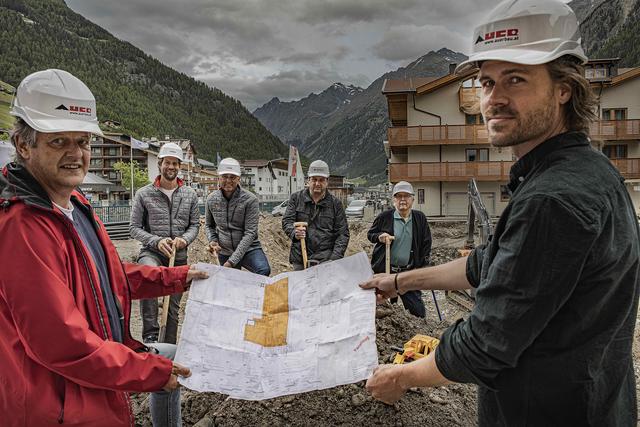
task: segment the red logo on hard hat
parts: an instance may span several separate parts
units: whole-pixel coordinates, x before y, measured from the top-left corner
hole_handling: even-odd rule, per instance
[[[89,107],[87,107],[71,105],[67,108],[64,104],[62,104],[57,107],[56,106],[56,110],[64,110],[68,111],[73,114],[87,115],[91,115],[92,109]]]
[[[489,43],[493,43],[499,41],[508,41],[517,40],[519,37],[519,29],[515,28],[505,29],[485,33],[484,38],[482,36],[478,36],[475,44],[482,42]]]

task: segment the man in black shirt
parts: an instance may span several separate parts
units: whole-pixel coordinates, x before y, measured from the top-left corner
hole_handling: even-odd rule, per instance
[[[453,381],[478,384],[478,424],[490,426],[547,425],[637,425],[636,393],[632,349],[638,302],[640,258],[638,222],[622,177],[608,159],[592,147],[587,136],[596,101],[583,74],[584,53],[581,49],[577,21],[570,8],[560,1],[507,1],[498,5],[475,31],[473,52],[461,71],[477,65],[481,84],[481,110],[487,126],[489,142],[495,147],[511,147],[518,160],[512,168],[509,188],[513,194],[489,243],[473,251],[468,258],[461,258],[444,265],[393,275],[380,275],[361,286],[376,289],[382,299],[414,289],[476,289],[476,304],[467,321],[458,321],[445,332],[435,353],[408,365],[378,367],[366,385],[374,397],[387,403],[396,402],[410,386],[439,386]],[[496,38],[499,31],[508,36]]]

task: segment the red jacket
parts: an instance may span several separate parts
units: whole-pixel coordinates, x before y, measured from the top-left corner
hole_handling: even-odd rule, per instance
[[[20,166],[8,165],[0,178],[0,412],[3,426],[44,426],[64,424],[99,426],[135,425],[127,392],[158,391],[169,380],[172,364],[168,359],[144,352],[145,346],[131,337],[129,329],[131,299],[156,297],[185,290],[188,266],[171,269],[122,263],[100,220],[94,215],[99,239],[104,249],[112,289],[124,315],[124,344],[112,341],[112,335],[95,265],[70,220],[53,205],[40,185]],[[74,192],[72,197],[89,206],[81,194]]]

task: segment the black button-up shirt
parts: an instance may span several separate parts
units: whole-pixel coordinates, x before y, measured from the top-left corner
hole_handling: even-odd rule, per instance
[[[638,300],[640,259],[638,221],[622,177],[605,156],[593,149],[585,135],[576,132],[558,135],[544,142],[519,160],[512,168],[510,186],[512,198],[499,220],[493,237],[486,247],[478,247],[467,259],[467,279],[477,288],[476,304],[467,321],[459,321],[444,333],[436,353],[436,364],[444,376],[452,381],[478,383],[479,425],[529,426],[636,425],[637,415],[632,349]]]

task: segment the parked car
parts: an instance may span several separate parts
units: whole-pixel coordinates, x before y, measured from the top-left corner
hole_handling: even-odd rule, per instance
[[[288,204],[288,200],[285,200],[280,204],[276,206],[272,209],[272,215],[276,216],[280,216],[284,215],[285,212]]]
[[[364,209],[366,205],[367,201],[365,200],[353,200],[347,207],[345,211],[347,218],[364,218]]]

